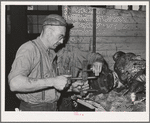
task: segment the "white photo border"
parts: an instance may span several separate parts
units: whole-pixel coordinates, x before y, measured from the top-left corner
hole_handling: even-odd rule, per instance
[[[105,1],[99,2],[92,1],[84,2],[86,1],[69,2],[71,1],[56,2],[40,1],[42,2],[30,1],[23,1],[15,2],[11,1],[7,2],[2,1],[1,4],[1,121],[4,122],[10,122],[8,121],[15,122],[30,122],[34,121],[39,122],[51,122],[55,121],[59,122],[66,122],[73,121],[78,122],[82,121],[86,122],[90,122],[90,121],[94,122],[98,121],[103,122],[107,121],[111,122],[118,121],[124,122],[135,121],[140,122],[145,121],[149,121],[149,2],[141,1],[132,2],[128,1]],[[105,5],[146,5],[146,67],[147,65],[146,74],[146,82],[147,80],[146,87],[146,104],[147,104],[146,108],[146,112],[96,112],[81,112],[77,113],[80,115],[76,115],[77,112],[19,112],[5,111],[4,106],[5,108],[5,45],[5,22],[6,24],[5,15],[5,6],[8,5],[80,5],[78,4],[83,5],[98,5],[96,4]]]

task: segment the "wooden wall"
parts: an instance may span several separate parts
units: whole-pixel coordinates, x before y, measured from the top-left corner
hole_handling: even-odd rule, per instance
[[[146,12],[142,11],[122,10],[110,9],[100,8],[96,8],[96,52],[98,52],[103,55],[106,60],[108,63],[111,69],[113,69],[114,62],[112,58],[113,54],[117,51],[132,52],[141,55],[144,59],[146,56]],[[77,47],[82,50],[87,51],[92,50],[93,34],[93,8],[88,6],[63,6],[63,15],[67,21],[69,23],[73,23],[74,27],[74,28],[71,29],[70,34],[70,38],[67,45],[68,46],[72,45]]]

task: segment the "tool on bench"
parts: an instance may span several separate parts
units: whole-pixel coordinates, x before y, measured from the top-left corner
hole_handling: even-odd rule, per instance
[[[85,95],[84,91],[90,92],[92,92],[90,93],[95,92],[99,90],[93,89],[82,90],[82,86],[81,85],[80,95],[77,95],[75,94],[71,96],[72,101],[75,102],[76,105],[74,105],[75,110],[79,110],[77,109],[81,107],[79,106],[83,107],[81,106],[85,107],[84,106],[93,110],[94,109],[100,109],[99,106],[100,108],[99,104],[96,105],[99,105],[95,107],[93,104],[91,104],[84,99],[86,99],[86,95]],[[89,77],[88,76],[88,72],[90,72],[93,70],[91,69],[88,70],[88,61],[86,60],[84,60],[82,66],[82,77],[74,77],[76,78],[70,77],[69,79],[70,83],[74,82],[76,81],[70,81],[73,80],[82,80],[80,81],[84,83],[88,81],[86,80],[95,79],[96,79],[99,74],[98,72],[99,72],[98,70],[96,71],[95,76]],[[88,101],[88,98],[87,100]]]

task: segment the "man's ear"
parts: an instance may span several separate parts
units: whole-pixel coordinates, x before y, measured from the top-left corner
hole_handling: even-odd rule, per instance
[[[44,33],[48,36],[52,35],[50,36],[52,36],[54,32],[54,31],[55,30],[50,27],[46,27]]]

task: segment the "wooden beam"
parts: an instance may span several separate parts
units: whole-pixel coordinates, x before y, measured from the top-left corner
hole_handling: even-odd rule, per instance
[[[96,9],[93,9],[93,52],[96,52]]]

